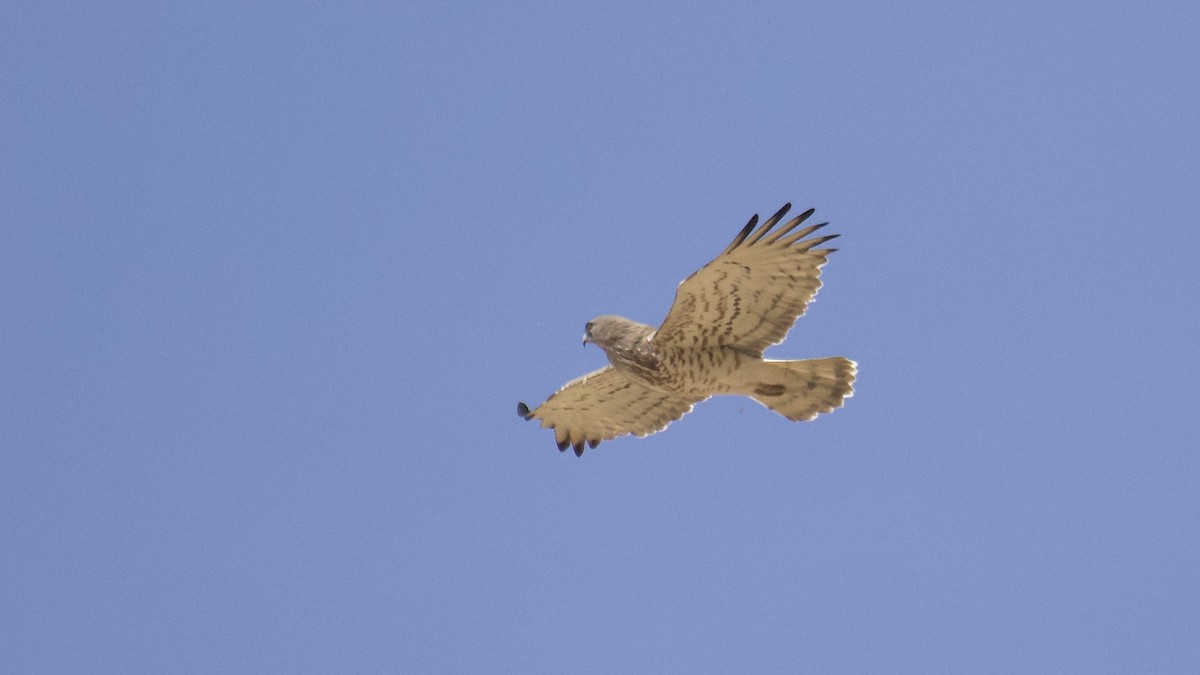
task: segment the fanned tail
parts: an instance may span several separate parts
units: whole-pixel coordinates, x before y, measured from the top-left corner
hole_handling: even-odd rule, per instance
[[[843,405],[843,400],[853,395],[853,385],[856,375],[856,363],[842,356],[818,359],[762,362],[770,368],[760,370],[761,380],[749,394],[757,401],[792,421],[806,421],[815,418],[818,414],[831,412]]]

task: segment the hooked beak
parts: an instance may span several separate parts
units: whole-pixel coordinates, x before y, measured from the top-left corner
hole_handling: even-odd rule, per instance
[[[591,341],[590,337],[586,332],[583,336],[582,341],[582,345],[585,347]]]

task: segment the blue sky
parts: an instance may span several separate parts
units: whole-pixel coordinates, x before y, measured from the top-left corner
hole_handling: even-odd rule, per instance
[[[81,5],[13,2],[0,9],[0,661],[8,672],[1102,672],[1200,671],[1199,283],[1200,11],[1194,3],[885,3],[659,4],[242,3]],[[794,425],[745,399],[712,399],[660,435],[608,442],[578,460],[514,410],[605,362],[600,350],[578,345],[584,321],[609,311],[654,324],[667,312],[677,283],[721,250],[753,212],[769,214],[790,200],[841,233],[819,297],[773,358],[844,355],[859,362],[857,393],[841,411]]]

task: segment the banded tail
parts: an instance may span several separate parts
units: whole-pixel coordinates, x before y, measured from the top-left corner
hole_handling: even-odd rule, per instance
[[[831,412],[843,405],[843,400],[853,395],[853,385],[856,375],[856,363],[843,357],[832,357],[820,359],[779,361],[765,360],[761,363],[768,368],[758,368],[756,375],[760,381],[749,394],[754,400],[793,421],[806,421],[815,418],[818,414]]]

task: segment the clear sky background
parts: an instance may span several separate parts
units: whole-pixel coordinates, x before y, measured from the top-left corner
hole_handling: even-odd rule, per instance
[[[0,10],[0,669],[9,672],[771,672],[1200,672],[1200,6],[1193,2],[1041,2],[963,3],[366,3],[5,3]],[[604,312],[658,324],[681,280],[720,251],[753,213],[769,214],[790,200],[842,234],[818,299],[773,358],[845,355],[860,363],[856,394],[843,409],[807,424],[790,423],[746,399],[709,400],[661,435],[606,443],[578,459],[514,411],[605,362],[602,352],[579,344],[584,322]]]

